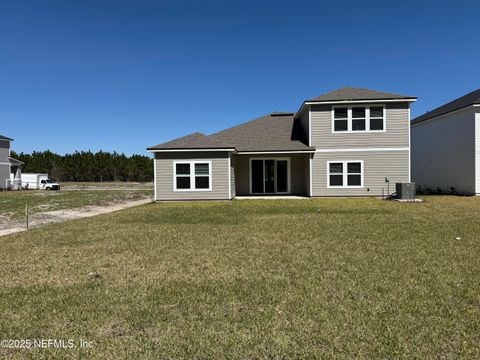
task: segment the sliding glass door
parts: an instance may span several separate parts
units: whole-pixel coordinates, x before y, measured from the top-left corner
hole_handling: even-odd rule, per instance
[[[251,159],[250,169],[251,169],[250,179],[251,183],[251,194],[266,194],[285,193],[289,193],[289,159]]]
[[[254,193],[263,193],[264,191],[264,164],[263,160],[252,160],[251,163],[251,192]]]
[[[289,178],[288,169],[288,164],[287,160],[277,160],[276,163],[276,176],[277,190],[275,190],[279,193],[285,193],[289,192],[288,183]]]
[[[265,174],[265,181],[264,192],[267,193],[275,193],[275,160],[264,160]]]

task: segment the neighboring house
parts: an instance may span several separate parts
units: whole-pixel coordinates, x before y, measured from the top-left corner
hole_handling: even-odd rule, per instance
[[[394,192],[394,182],[410,182],[410,115],[409,104],[417,99],[413,97],[356,88],[342,88],[303,102],[297,113],[274,112],[259,118],[207,136],[200,133],[192,134],[146,149],[154,154],[155,200],[175,200],[230,199],[236,196],[289,194],[314,197],[327,196],[379,196]]]
[[[17,178],[17,173],[21,176],[21,170],[22,162],[11,157],[10,156],[10,143],[13,139],[0,135],[0,190],[14,184],[10,184],[10,174],[13,170]]]
[[[479,89],[457,99],[412,120],[412,177],[414,182],[423,190],[450,192],[461,194],[480,194],[480,89]]]

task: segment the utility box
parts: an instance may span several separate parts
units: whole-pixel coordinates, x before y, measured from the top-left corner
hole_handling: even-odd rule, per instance
[[[402,200],[415,200],[416,191],[415,190],[415,183],[396,183],[396,198]]]
[[[46,173],[21,173],[21,177],[22,178],[18,179],[17,174],[11,174],[11,183],[15,186],[17,180],[20,184],[19,187],[26,187],[29,189],[41,189],[42,187],[42,180],[47,180],[48,178],[48,174]]]

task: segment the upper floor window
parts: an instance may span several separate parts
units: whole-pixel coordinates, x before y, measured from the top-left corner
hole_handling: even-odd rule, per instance
[[[381,132],[385,131],[385,106],[335,106],[333,109],[332,132]]]
[[[351,125],[352,131],[365,131],[366,129],[366,108],[364,107],[354,107],[351,109],[352,115],[352,127]]]
[[[334,131],[338,132],[341,131],[348,131],[348,108],[335,108],[334,111]]]
[[[369,110],[370,130],[373,131],[383,131],[385,128],[385,123],[384,125],[385,120],[384,109],[383,107],[370,107]]]
[[[174,191],[211,191],[211,161],[179,161],[174,163]]]

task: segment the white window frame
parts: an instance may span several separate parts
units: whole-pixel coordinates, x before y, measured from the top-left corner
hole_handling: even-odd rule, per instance
[[[212,191],[212,160],[178,160],[173,162],[173,188],[175,192],[199,192]],[[209,175],[208,173],[209,181],[209,187],[205,188],[195,189],[195,164],[206,164],[206,162],[209,166]],[[190,177],[190,189],[177,189],[177,182],[176,165],[179,164],[190,164],[190,175],[177,175],[183,177]],[[207,177],[207,175],[201,175],[199,176]]]
[[[364,160],[332,160],[327,162],[327,188],[338,188],[359,189],[364,188],[364,171],[365,173],[364,164]],[[361,174],[360,172],[361,180],[361,185],[349,186],[348,183],[348,163],[361,163]],[[342,171],[343,179],[343,186],[334,185],[330,185],[330,163],[342,163],[343,165]],[[353,174],[351,175],[358,175],[357,173]]]
[[[272,195],[279,194],[283,195],[291,193],[291,164],[290,157],[256,157],[252,158],[249,158],[249,191],[250,195]],[[252,190],[252,160],[275,160],[275,181],[277,176],[276,163],[277,160],[283,161],[281,160],[287,161],[287,192],[277,192],[277,186],[276,181],[274,185],[275,187],[275,193],[264,193],[266,192],[258,193],[254,193]],[[265,168],[263,165],[263,180],[265,183]]]
[[[377,104],[367,105],[359,104],[357,105],[336,105],[332,106],[331,115],[331,130],[332,134],[357,133],[382,133],[386,132],[386,106],[383,104]],[[366,130],[352,130],[352,108],[357,107],[365,107],[365,112]],[[383,111],[383,130],[370,130],[370,107],[382,107]],[[335,131],[335,108],[347,108],[347,131]],[[345,120],[344,118],[337,120]]]

